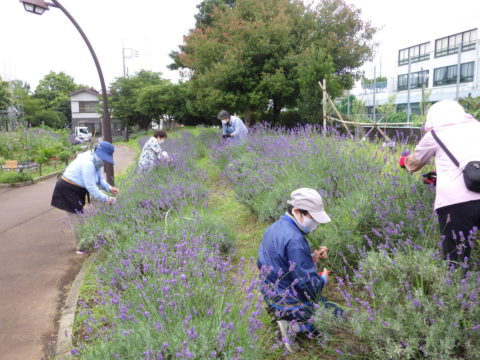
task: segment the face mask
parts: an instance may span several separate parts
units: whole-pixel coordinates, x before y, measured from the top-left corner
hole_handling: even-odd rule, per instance
[[[304,216],[304,220],[303,223],[304,227],[308,229],[310,233],[311,232],[314,231],[318,226],[318,224],[315,220],[308,218]]]
[[[165,139],[160,139],[162,140],[158,140],[159,145],[160,144],[163,144],[165,141]]]
[[[99,169],[104,166],[104,161],[101,159],[96,155],[95,154],[93,160],[95,168],[98,169]]]
[[[226,125],[228,122],[228,120],[221,120],[222,124]]]
[[[294,218],[297,225],[303,232],[308,233],[312,232],[313,231],[317,228],[318,224],[315,220],[307,218],[306,216],[303,216],[303,223],[299,220],[295,214],[293,213]]]

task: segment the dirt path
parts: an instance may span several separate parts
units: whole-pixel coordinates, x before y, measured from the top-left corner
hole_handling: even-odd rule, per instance
[[[64,212],[50,206],[51,196],[56,178],[52,178],[37,184],[20,188],[0,189],[0,359],[5,360],[32,360],[41,359],[48,351],[48,347],[56,328],[56,318],[64,296],[64,286],[72,281],[82,265],[84,257],[75,253],[75,243]],[[117,146],[114,157],[116,162],[115,168],[116,174],[131,164],[135,156],[135,151],[125,146]]]

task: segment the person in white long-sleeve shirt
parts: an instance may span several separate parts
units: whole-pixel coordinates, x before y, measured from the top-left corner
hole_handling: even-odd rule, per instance
[[[159,130],[154,132],[153,136],[147,141],[143,147],[138,163],[138,171],[142,172],[149,171],[156,167],[160,160],[169,160],[168,153],[161,148],[161,144],[163,144],[168,137],[166,132],[162,130]]]
[[[70,164],[56,183],[52,198],[51,205],[62,210],[72,213],[81,213],[85,204],[87,194],[98,200],[112,204],[115,203],[116,199],[108,196],[99,189],[99,187],[103,190],[112,194],[116,194],[119,192],[118,188],[109,185],[104,178],[102,169],[105,161],[113,165],[113,157],[114,147],[110,142],[101,141],[95,150],[79,154],[75,160]]]
[[[247,140],[248,130],[243,122],[239,117],[230,115],[229,111],[221,110],[218,115],[218,119],[222,121],[222,134],[223,138],[231,138],[241,142]]]

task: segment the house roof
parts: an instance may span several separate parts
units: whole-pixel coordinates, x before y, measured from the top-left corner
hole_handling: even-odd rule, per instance
[[[86,92],[97,96],[101,94],[96,90],[92,88],[83,88],[85,89],[80,89],[75,91],[70,94],[70,96],[73,96],[83,92]]]

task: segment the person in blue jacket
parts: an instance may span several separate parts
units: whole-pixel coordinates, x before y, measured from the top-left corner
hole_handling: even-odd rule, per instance
[[[229,111],[221,110],[218,115],[218,119],[222,122],[222,137],[224,138],[233,139],[240,142],[245,141],[247,138],[248,130],[243,122],[239,117],[230,115]]]
[[[296,350],[295,337],[298,332],[311,332],[315,330],[309,320],[313,314],[313,303],[320,301],[320,293],[328,281],[328,271],[325,267],[319,274],[316,264],[319,260],[328,257],[328,248],[322,247],[312,252],[305,236],[316,229],[318,225],[330,222],[330,218],[324,210],[324,206],[321,196],[316,190],[308,188],[301,188],[291,192],[291,200],[287,201],[289,205],[287,212],[274,223],[267,228],[262,239],[258,252],[257,266],[261,271],[263,282],[261,290],[267,305],[268,312],[275,316],[286,348],[290,353]],[[323,302],[326,307],[333,306],[335,315],[342,310],[332,303]]]

